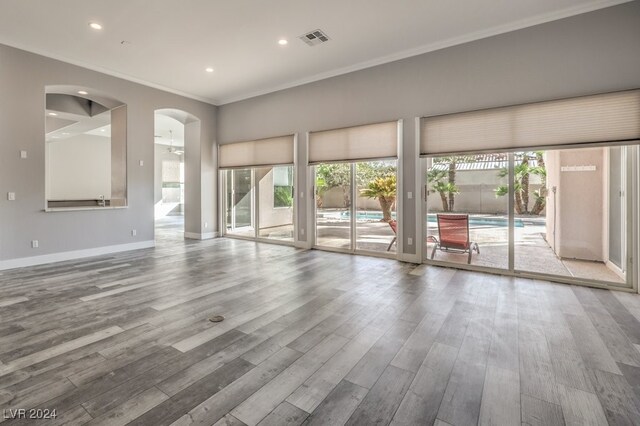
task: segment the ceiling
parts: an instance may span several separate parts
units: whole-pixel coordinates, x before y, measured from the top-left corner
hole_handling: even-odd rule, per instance
[[[180,147],[184,147],[184,124],[177,120],[165,114],[158,114],[156,113],[154,117],[154,137],[155,143],[169,146]]]
[[[282,89],[457,44],[621,3],[628,0],[472,0],[458,1],[414,0],[328,0],[315,2],[303,0],[152,0],[0,0],[0,43],[5,44],[218,105]],[[330,37],[330,42],[310,47],[296,37],[319,28]],[[104,27],[99,31],[89,28],[89,22],[98,22]],[[290,42],[283,47],[277,43],[282,37]],[[204,72],[207,67],[215,68],[213,73]]]

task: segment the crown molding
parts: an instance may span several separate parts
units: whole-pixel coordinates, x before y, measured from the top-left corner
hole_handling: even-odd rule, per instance
[[[0,38],[0,44],[52,59],[83,68],[123,80],[184,97],[216,106],[218,105],[218,100],[201,96],[185,92],[139,78],[107,68],[99,66],[82,61],[76,60],[40,49],[35,49],[23,44]]]
[[[634,0],[597,0],[589,3],[517,21],[434,43],[424,45],[349,66],[321,73],[291,82],[234,96],[217,98],[218,106],[240,101],[295,87],[338,76],[392,62],[427,53],[518,30],[558,20],[633,1]]]
[[[516,21],[434,43],[424,45],[392,54],[296,80],[292,82],[273,86],[255,91],[251,91],[232,96],[214,98],[185,92],[110,69],[49,52],[39,49],[34,49],[28,46],[8,40],[0,39],[0,43],[19,49],[87,69],[135,83],[216,106],[224,105],[311,83],[419,55],[522,29],[589,12],[633,1],[634,0],[596,0],[588,3]]]

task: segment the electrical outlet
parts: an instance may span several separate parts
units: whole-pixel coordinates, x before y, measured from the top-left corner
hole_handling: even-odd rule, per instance
[[[21,150],[20,153],[20,158],[22,159],[26,159],[27,157],[27,151],[25,150]]]
[[[408,199],[412,199],[413,197],[413,193],[411,192],[407,192],[407,197]]]
[[[412,245],[413,244],[413,240],[412,237],[408,237],[407,240],[408,245]]]
[[[137,230],[133,229],[132,231],[131,229],[131,236],[135,237],[137,234]]]
[[[31,243],[32,248],[38,248],[39,246],[39,241],[37,240],[32,240]]]
[[[139,160],[139,166],[144,166],[144,161],[143,160]]]
[[[16,200],[16,196],[15,192],[8,192],[7,195],[7,200],[10,201],[14,201]]]

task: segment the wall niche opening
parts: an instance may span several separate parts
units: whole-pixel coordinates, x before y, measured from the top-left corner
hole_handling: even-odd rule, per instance
[[[45,107],[45,151],[46,179],[45,190],[47,211],[66,210],[115,208],[127,206],[127,112],[126,105],[88,88],[66,87],[47,87]]]

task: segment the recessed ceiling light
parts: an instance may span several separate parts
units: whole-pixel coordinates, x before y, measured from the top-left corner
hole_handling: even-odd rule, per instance
[[[278,42],[278,44],[283,46],[288,44],[288,41],[285,39],[280,39]]]
[[[214,71],[215,70],[211,67],[209,67],[204,70],[209,73],[213,73]]]
[[[57,113],[51,112],[49,112],[48,115],[51,116],[57,116]]]
[[[83,95],[88,95],[88,92],[83,90],[81,90],[76,93]]]
[[[89,25],[92,29],[99,30],[103,29],[102,28],[102,25],[98,23],[94,22],[90,22]]]

